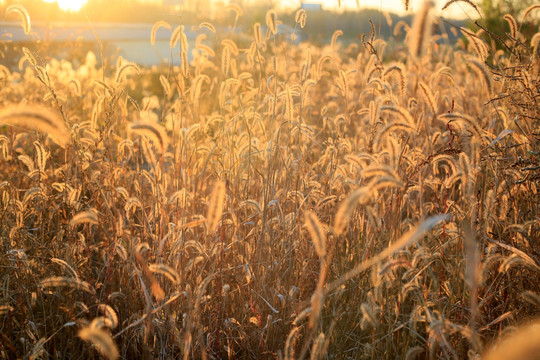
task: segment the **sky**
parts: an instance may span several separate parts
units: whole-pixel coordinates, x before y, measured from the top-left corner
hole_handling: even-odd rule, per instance
[[[86,1],[87,0],[43,0],[43,1],[51,3],[56,1],[62,10],[75,11],[79,10]]]
[[[358,9],[358,4],[362,7],[381,9],[402,15],[407,13],[404,8],[403,0],[341,0],[341,7],[338,9],[338,0],[304,0],[305,3],[315,3],[322,4],[325,9],[339,10],[339,9],[348,10],[354,10]],[[443,12],[440,10],[447,0],[434,0],[435,4],[435,9],[434,14],[443,16],[449,18],[465,18],[467,15],[467,11],[471,12],[471,9],[459,2],[452,4],[448,9]],[[62,9],[76,11],[83,5],[86,0],[43,0],[49,2],[57,1]],[[280,7],[297,9],[301,0],[273,0],[272,2]],[[423,0],[410,0],[410,6],[409,13],[413,13],[421,7]],[[269,0],[258,0],[262,4],[268,4]],[[256,0],[252,0],[248,2],[258,2]],[[227,4],[228,0],[223,1]]]

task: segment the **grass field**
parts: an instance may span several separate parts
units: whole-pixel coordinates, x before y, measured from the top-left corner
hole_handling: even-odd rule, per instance
[[[43,52],[38,40],[19,50],[19,68],[0,67],[0,358],[107,359],[125,358],[278,359],[539,359],[540,349],[540,240],[540,145],[540,32],[531,36],[520,33],[524,24],[538,23],[538,4],[520,17],[505,16],[510,31],[501,35],[480,29],[448,28],[463,37],[454,45],[446,44],[447,34],[431,34],[433,19],[426,4],[412,24],[394,23],[396,37],[404,41],[388,55],[375,27],[359,41],[345,46],[339,29],[325,47],[278,36],[278,14],[269,10],[264,24],[257,23],[240,39],[216,32],[210,23],[201,23],[196,48],[190,48],[182,27],[158,21],[148,39],[152,42],[158,26],[170,29],[171,64],[146,69],[121,58],[103,66],[102,55],[90,53],[80,65],[70,59],[58,60]],[[31,21],[22,5],[9,6],[7,13],[31,35]],[[300,9],[291,27],[300,29],[310,18]],[[500,345],[490,354],[484,355],[495,342]],[[240,18],[243,9],[231,7]]]

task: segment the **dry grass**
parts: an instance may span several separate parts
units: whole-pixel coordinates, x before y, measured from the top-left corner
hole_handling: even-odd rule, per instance
[[[22,54],[21,70],[2,69],[0,96],[0,139],[0,358],[231,358],[266,358],[451,359],[478,358],[502,335],[506,335],[497,348],[531,354],[535,345],[508,333],[540,312],[539,165],[539,58],[535,40],[522,38],[516,19],[510,35],[467,32],[468,46],[463,41],[454,48],[433,43],[428,6],[412,29],[399,22],[395,26],[411,32],[412,55],[404,47],[391,62],[382,61],[386,44],[374,33],[346,49],[336,31],[329,46],[295,45],[279,38],[277,13],[266,14],[267,34],[255,23],[251,44],[238,44],[206,23],[199,25],[217,46],[202,45],[190,49],[182,26],[171,31],[172,66],[150,70],[120,59],[116,67],[100,68],[93,53],[77,68],[67,61],[49,60],[36,44]],[[159,21],[149,35],[153,44],[158,27],[173,28]],[[309,19],[300,11],[295,19],[301,28]],[[538,324],[516,334],[538,334]],[[490,46],[503,40],[502,54]],[[24,10],[12,8],[22,19],[26,30]],[[239,20],[241,8],[229,7]],[[196,56],[188,63],[188,50]]]

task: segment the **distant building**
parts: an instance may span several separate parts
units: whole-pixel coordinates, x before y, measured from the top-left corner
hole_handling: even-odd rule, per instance
[[[322,8],[322,4],[312,3],[303,3],[302,1],[301,8],[304,9],[306,11],[313,12],[320,11],[324,10]]]
[[[163,0],[163,6],[169,7],[173,7],[178,6],[183,4],[183,0]]]
[[[206,14],[207,17],[211,18],[215,16],[221,12],[228,2],[221,0],[180,0],[181,6],[179,7],[183,10],[199,14]]]
[[[208,12],[210,9],[210,0],[183,0],[181,6],[183,10],[193,12]]]

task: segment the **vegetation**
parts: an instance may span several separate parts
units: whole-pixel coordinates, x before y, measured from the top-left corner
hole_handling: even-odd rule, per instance
[[[498,1],[488,0],[482,0],[480,3],[480,7],[482,14],[482,21],[489,30],[499,34],[503,34],[510,31],[510,25],[506,22],[501,20],[506,15],[510,15],[515,18],[519,19],[526,11],[529,8],[535,4],[533,0],[514,1],[512,0],[502,0]],[[534,27],[538,25],[533,21],[529,21],[520,23],[520,32],[527,36],[532,36],[538,30]]]
[[[190,48],[183,25],[175,28],[165,21],[155,23],[150,39],[160,26],[171,29],[171,65],[144,69],[120,57],[114,66],[103,66],[100,54],[89,53],[82,65],[52,58],[36,44],[22,50],[18,68],[0,67],[0,358],[238,358],[477,359],[535,359],[539,351],[537,315],[540,309],[539,179],[540,91],[539,32],[528,38],[520,32],[521,26],[539,23],[536,7],[521,18],[505,17],[513,26],[510,34],[451,27],[465,38],[452,47],[443,41],[448,34],[431,35],[430,5],[427,1],[412,25],[393,23],[395,33],[406,32],[406,43],[385,57],[385,44],[373,23],[359,41],[345,46],[337,29],[326,46],[277,36],[278,14],[267,12],[264,24],[255,23],[245,47],[216,30],[211,23],[201,23],[195,48]],[[25,32],[31,33],[30,17],[22,5],[7,7],[8,17],[20,19]],[[311,19],[300,9],[289,25],[299,31]],[[231,5],[234,27],[243,10]],[[489,353],[485,353],[501,336],[513,333]]]

